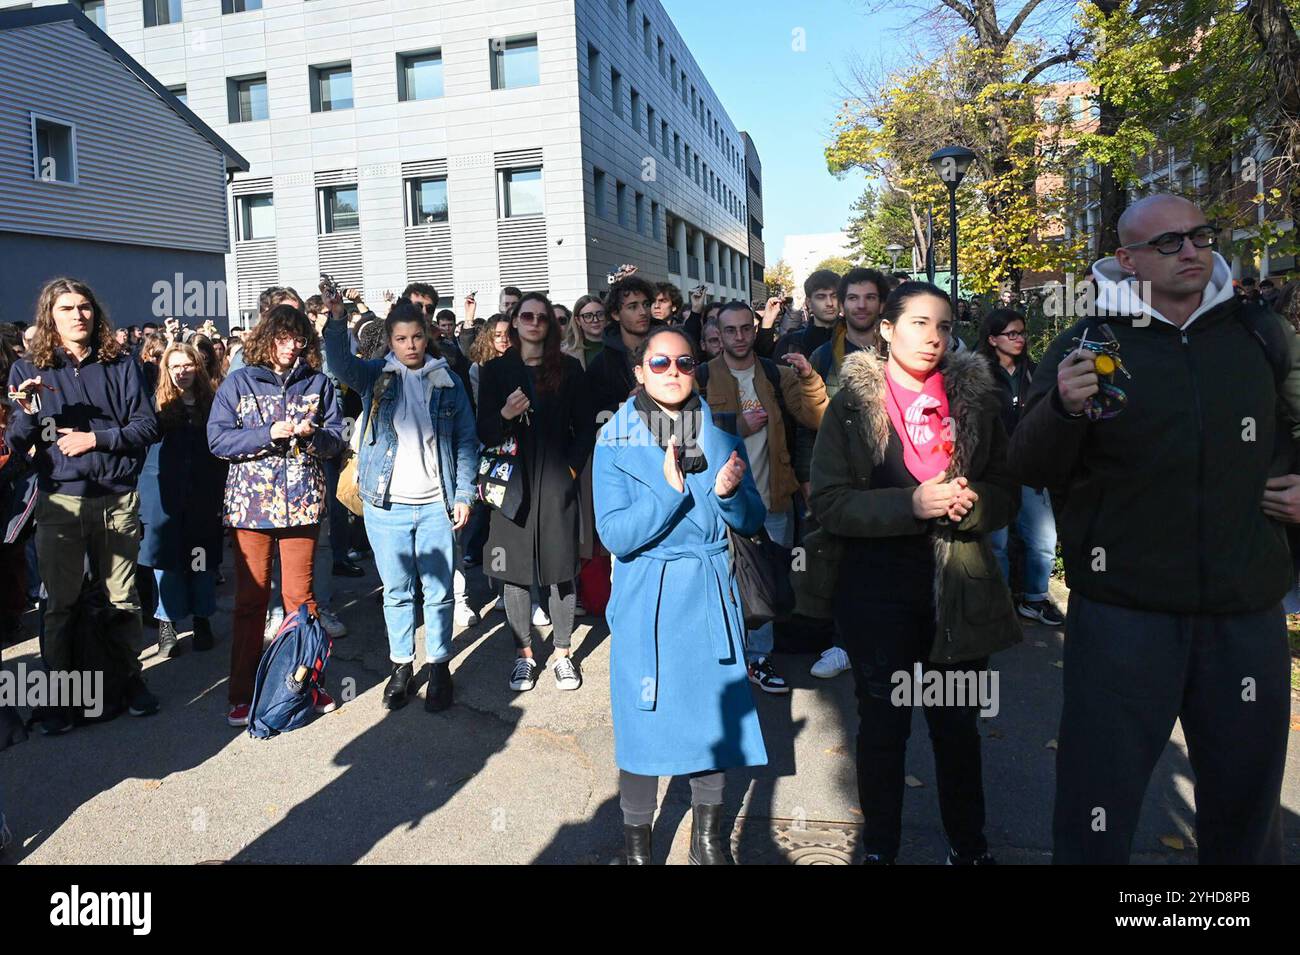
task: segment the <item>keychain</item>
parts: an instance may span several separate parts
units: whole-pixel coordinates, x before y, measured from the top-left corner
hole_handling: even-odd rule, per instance
[[[1095,370],[1099,377],[1099,393],[1090,398],[1084,413],[1090,421],[1106,420],[1118,416],[1127,406],[1127,394],[1114,381],[1116,370],[1131,380],[1131,376],[1120,356],[1120,344],[1106,324],[1101,324],[1096,328],[1104,337],[1105,341],[1089,341],[1087,327],[1081,338],[1075,340],[1079,347],[1095,354]]]

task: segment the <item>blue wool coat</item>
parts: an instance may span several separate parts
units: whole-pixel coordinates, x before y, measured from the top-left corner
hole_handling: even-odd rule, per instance
[[[766,512],[749,471],[735,494],[724,500],[714,494],[715,477],[734,449],[747,461],[743,441],[715,427],[706,405],[698,441],[709,464],[705,471],[685,476],[686,493],[678,494],[663,477],[663,455],[629,400],[624,403],[601,431],[594,454],[594,504],[599,538],[615,557],[612,595],[606,614],[611,633],[611,697],[617,766],[642,775],[674,775],[766,764],[767,756],[745,665],[743,618],[728,551],[727,526],[752,535],[762,526]]]

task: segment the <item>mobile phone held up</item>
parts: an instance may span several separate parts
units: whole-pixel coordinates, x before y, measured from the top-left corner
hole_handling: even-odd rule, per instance
[[[342,300],[342,291],[339,285],[330,274],[322,272],[320,276],[319,289],[323,297],[327,299]]]

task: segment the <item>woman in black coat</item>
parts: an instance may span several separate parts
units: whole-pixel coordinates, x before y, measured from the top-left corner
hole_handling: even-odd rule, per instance
[[[579,570],[579,507],[577,478],[594,446],[596,427],[581,363],[561,352],[562,333],[548,299],[540,293],[527,293],[511,311],[511,350],[482,366],[477,413],[478,435],[488,449],[515,438],[518,446],[517,471],[522,471],[523,501],[512,518],[500,509],[493,510],[483,564],[485,574],[503,582],[506,613],[518,650],[509,685],[516,691],[531,690],[537,680],[531,644],[531,586],[547,588],[555,651],[552,666],[559,689],[578,689],[582,679],[569,654],[575,605],[574,580]]]
[[[137,563],[153,569],[158,595],[157,611],[159,655],[169,657],[178,650],[176,623],[193,616],[195,650],[208,650],[214,645],[209,619],[215,611],[216,572],[222,555],[223,532],[222,517],[227,465],[211,454],[205,431],[214,393],[202,356],[192,344],[176,342],[166,348],[159,364],[159,378],[155,401],[162,438],[150,448],[139,479],[140,512],[144,533]]]

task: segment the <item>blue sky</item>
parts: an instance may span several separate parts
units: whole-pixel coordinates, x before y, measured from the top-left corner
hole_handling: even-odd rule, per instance
[[[849,64],[855,54],[873,63],[902,40],[897,28],[914,14],[895,9],[869,16],[863,3],[850,0],[747,0],[726,0],[704,3],[699,0],[660,0],[738,129],[751,133],[763,164],[765,225],[764,234],[768,265],[779,257],[785,235],[835,231],[845,226],[850,206],[868,182],[860,172],[838,180],[827,171],[823,151],[839,101],[840,77],[847,77]],[[794,29],[803,29],[807,50],[794,51]]]

